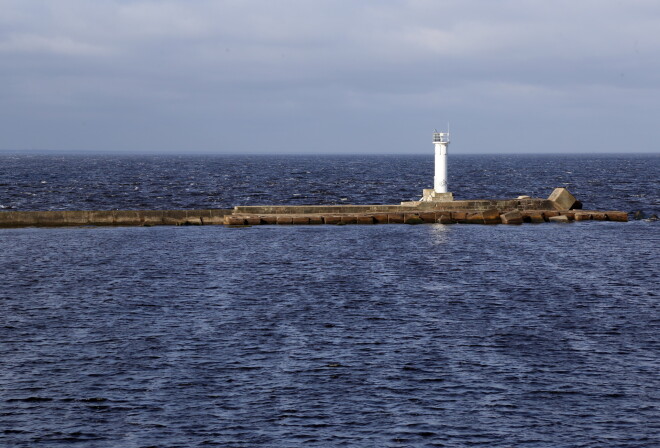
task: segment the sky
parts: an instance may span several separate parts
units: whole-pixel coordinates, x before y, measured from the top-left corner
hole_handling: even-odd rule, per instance
[[[36,150],[141,153],[283,154],[290,153],[432,154],[432,131],[451,128],[450,153],[603,153],[660,152],[656,130],[660,122],[660,0],[189,0],[0,0],[0,150],[21,151]]]

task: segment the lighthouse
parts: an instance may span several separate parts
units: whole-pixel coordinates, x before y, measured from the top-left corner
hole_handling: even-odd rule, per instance
[[[441,202],[453,200],[453,194],[447,191],[447,160],[448,148],[450,141],[450,137],[449,132],[439,132],[434,129],[433,138],[435,157],[434,189],[424,189],[421,201],[426,201]]]
[[[447,193],[447,157],[448,147],[450,142],[449,137],[449,132],[439,132],[435,131],[433,134],[433,141],[435,149],[435,165],[434,188],[434,193]]]

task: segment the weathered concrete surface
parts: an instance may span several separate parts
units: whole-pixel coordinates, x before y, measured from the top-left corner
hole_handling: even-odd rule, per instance
[[[405,202],[400,205],[332,205],[310,206],[239,206],[231,210],[215,209],[193,210],[123,210],[101,211],[0,211],[0,227],[102,226],[210,225],[244,226],[249,225],[310,225],[327,224],[342,225],[439,223],[444,224],[500,224],[542,223],[549,221],[565,222],[569,221],[602,220],[625,222],[629,219],[627,213],[618,211],[569,210],[579,202],[564,188],[557,188],[548,199],[520,197],[516,199],[498,200],[469,200],[445,202]]]
[[[231,214],[233,210],[211,209],[205,210],[122,210],[100,211],[6,211],[0,212],[0,227],[6,228],[17,227],[53,227],[76,226],[145,226],[168,225],[195,225],[224,224],[224,216]]]
[[[459,210],[482,211],[493,209],[497,209],[504,212],[516,209],[523,210],[555,210],[556,208],[553,202],[546,199],[532,198],[530,199],[490,200],[468,200],[444,202],[429,202],[417,201],[403,202],[399,205],[329,205],[295,206],[280,205],[270,206],[237,206],[232,210],[236,214],[251,214],[255,215],[268,214],[310,214],[314,215],[339,213],[343,214],[350,213],[358,214],[369,213],[400,213],[413,212],[418,213],[424,211],[446,211]]]
[[[500,215],[501,222],[504,224],[513,225],[519,225],[523,223],[523,219],[522,215],[519,210],[514,210]]]
[[[578,201],[566,188],[556,188],[551,194],[548,198],[548,200],[552,201],[559,210],[570,210],[575,206]]]

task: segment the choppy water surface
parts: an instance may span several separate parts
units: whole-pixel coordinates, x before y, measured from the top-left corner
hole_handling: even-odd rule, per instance
[[[229,208],[237,205],[266,204],[326,204],[330,203],[377,204],[396,204],[403,200],[419,199],[422,189],[433,187],[433,156],[214,156],[153,156],[149,157],[87,156],[12,156],[0,154],[0,209],[29,210]],[[509,198],[523,194],[546,198],[556,186],[566,186],[588,207],[601,209],[644,210],[648,213],[660,213],[660,155],[609,156],[595,155],[585,156],[473,156],[451,155],[449,170],[449,184],[457,199],[490,198]]]
[[[0,229],[0,447],[79,447],[249,447],[408,446],[647,447],[660,445],[660,316],[658,312],[658,222],[635,221],[511,226],[432,225],[261,227],[241,228],[205,227]],[[97,208],[122,208],[123,199],[133,207],[226,206],[254,197],[251,187],[268,195],[248,200],[252,203],[297,202],[296,190],[322,201],[314,186],[328,183],[337,200],[373,197],[393,203],[395,195],[414,195],[424,184],[404,187],[395,176],[411,178],[390,161],[370,170],[367,158],[345,158],[346,166],[272,186],[273,196],[257,182],[266,163],[243,167],[246,185],[217,184],[216,194],[185,195],[186,187],[173,166],[168,201],[137,192],[155,188],[148,176],[116,198],[75,189],[54,177],[39,179],[33,196],[17,194],[19,179],[44,173],[26,161],[2,172],[0,204],[17,209],[81,208],[85,197]],[[602,169],[587,177],[572,177],[573,190],[588,206],[657,212],[657,158],[623,159],[616,176],[623,181],[613,188],[602,159],[592,158]],[[537,160],[530,174],[518,166],[517,173],[501,174],[507,160],[466,163],[463,182],[471,195],[485,175],[510,182],[486,189],[497,196],[546,191],[570,175],[550,168],[569,161]],[[186,159],[210,179],[223,179],[222,163],[211,158],[212,163]],[[534,186],[533,172],[544,172],[544,181]],[[369,187],[356,186],[363,170]],[[129,168],[116,172],[120,179],[131,177]],[[404,158],[406,168],[417,164],[417,158]],[[47,207],[38,201],[60,197]],[[105,176],[108,190],[118,185]]]

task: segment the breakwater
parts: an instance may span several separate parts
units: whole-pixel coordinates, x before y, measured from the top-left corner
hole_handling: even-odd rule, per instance
[[[464,200],[440,202],[409,201],[396,205],[370,205],[268,206],[237,206],[231,209],[171,210],[120,210],[98,211],[10,211],[0,212],[0,227],[121,226],[198,225],[227,225],[234,226],[257,225],[384,224],[460,223],[467,224],[514,224],[595,220],[628,222],[628,213],[619,211],[580,210],[581,204],[565,189],[559,188],[547,199],[521,197],[516,199],[494,200]]]

